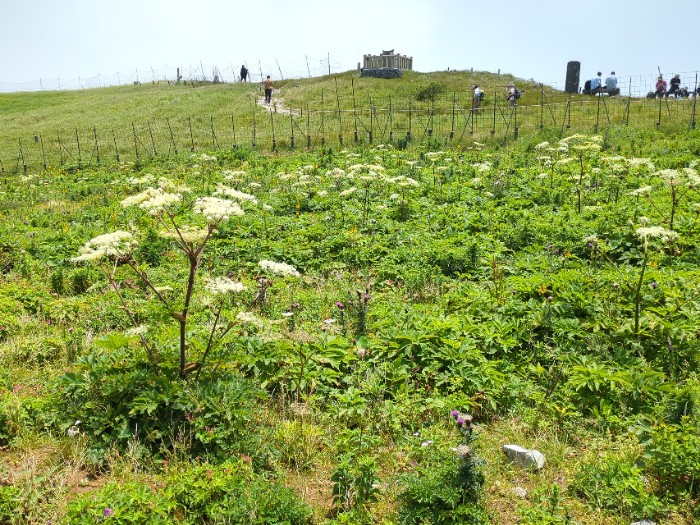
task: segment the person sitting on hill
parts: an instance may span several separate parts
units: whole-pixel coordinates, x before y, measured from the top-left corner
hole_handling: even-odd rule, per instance
[[[655,86],[655,90],[654,94],[656,98],[662,97],[666,94],[667,88],[667,82],[664,80],[662,75],[659,75]]]
[[[590,92],[594,94],[602,91],[602,72],[598,72],[596,77],[592,78],[590,82]]]
[[[618,94],[619,90],[617,86],[618,82],[614,71],[612,71],[605,81],[605,90],[609,95],[613,96]]]
[[[672,95],[677,98],[679,94],[680,85],[681,81],[680,78],[680,74],[676,73],[670,81],[670,87],[666,96],[668,97]]]

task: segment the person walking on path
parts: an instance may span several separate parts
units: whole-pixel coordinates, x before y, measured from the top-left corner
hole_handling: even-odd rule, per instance
[[[264,90],[265,96],[265,103],[270,105],[271,101],[272,89],[274,87],[269,75],[268,75],[266,79],[263,83]]]
[[[241,82],[247,82],[248,74],[248,70],[245,65],[242,65],[240,71]]]
[[[513,82],[510,82],[507,86],[508,92],[506,96],[506,100],[508,101],[510,107],[514,107],[516,104],[516,100],[521,97],[521,92],[518,90]]]

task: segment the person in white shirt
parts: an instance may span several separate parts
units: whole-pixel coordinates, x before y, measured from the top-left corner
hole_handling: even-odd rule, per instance
[[[480,113],[480,107],[481,101],[483,97],[483,93],[477,84],[474,84],[472,90],[473,90],[472,109],[472,113]]]

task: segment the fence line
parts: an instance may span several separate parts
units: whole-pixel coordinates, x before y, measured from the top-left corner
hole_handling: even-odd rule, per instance
[[[509,106],[499,93],[492,93],[478,111],[472,110],[470,94],[458,93],[426,102],[395,98],[369,99],[363,104],[353,103],[351,109],[341,109],[340,98],[327,97],[322,104],[291,110],[273,105],[270,112],[254,103],[245,116],[221,115],[173,116],[163,120],[135,121],[127,128],[99,129],[95,126],[62,131],[51,137],[39,133],[18,139],[17,143],[0,144],[0,173],[7,174],[34,172],[55,167],[85,167],[172,157],[187,153],[199,153],[244,148],[266,150],[285,150],[326,146],[347,147],[385,143],[401,146],[409,142],[420,143],[431,141],[438,145],[469,145],[478,140],[510,140],[524,133],[534,133],[543,128],[556,129],[563,135],[566,130],[595,132],[614,126],[632,126],[679,131],[696,128],[697,99],[636,99],[629,97],[548,98],[541,89],[538,104]]]
[[[0,82],[0,92],[75,90],[131,85],[138,83],[174,83],[178,81],[178,71],[181,81],[211,82],[215,81],[229,83],[240,80],[240,63],[232,63],[222,65],[190,64],[186,66],[165,66],[161,68],[136,69],[130,72],[120,72],[104,75],[100,74],[88,77],[68,78],[42,78],[31,81],[18,83]],[[267,73],[278,79],[296,79],[310,77],[318,77],[344,71],[343,66],[327,56],[322,58],[310,57],[294,62],[288,62],[280,66],[278,62],[262,63],[257,60],[250,62],[242,60],[248,67],[249,80],[262,82]]]

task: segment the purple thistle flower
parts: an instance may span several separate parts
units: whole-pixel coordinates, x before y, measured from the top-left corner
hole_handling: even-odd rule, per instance
[[[464,425],[465,421],[463,417],[459,416],[456,420],[457,425],[461,427],[462,426]]]
[[[113,515],[114,514],[114,510],[111,508],[108,507],[103,510],[103,517],[107,518]]]
[[[450,412],[451,417],[455,418],[456,419],[459,415],[459,411],[455,409]]]
[[[343,310],[345,307],[343,303],[339,301],[338,300],[335,304],[338,309]]]
[[[652,289],[656,289],[658,285],[656,282],[652,282],[651,285]]]
[[[554,301],[553,300],[553,298],[551,295],[547,297],[547,301],[550,302]]]

